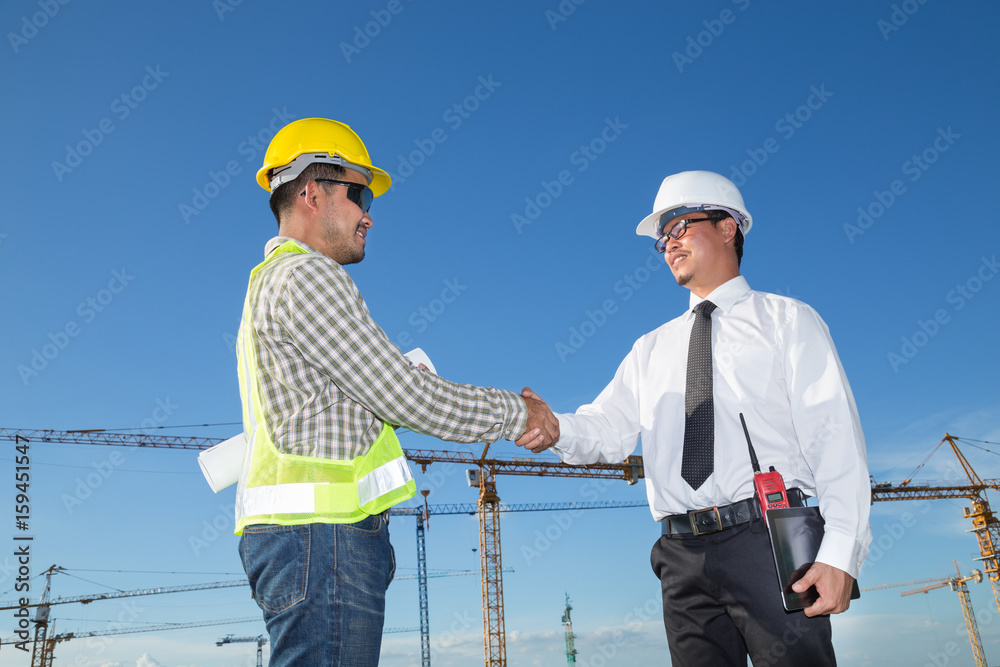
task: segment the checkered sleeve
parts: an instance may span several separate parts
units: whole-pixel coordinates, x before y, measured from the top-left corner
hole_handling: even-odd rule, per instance
[[[347,398],[359,404],[383,421],[449,441],[466,443],[516,439],[526,430],[527,412],[523,399],[513,392],[450,382],[413,365],[374,322],[354,282],[343,268],[335,262],[313,257],[298,264],[285,283],[279,304],[284,322],[304,359],[328,375]]]

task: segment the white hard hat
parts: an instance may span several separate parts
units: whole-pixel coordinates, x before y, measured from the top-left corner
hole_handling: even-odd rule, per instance
[[[720,210],[728,212],[737,222],[745,236],[752,226],[752,219],[736,186],[727,178],[714,172],[704,171],[686,171],[666,177],[663,181],[655,198],[652,214],[643,219],[636,228],[636,234],[659,239],[662,227],[660,220],[663,215],[669,213],[664,219],[664,223],[686,213],[699,211]]]

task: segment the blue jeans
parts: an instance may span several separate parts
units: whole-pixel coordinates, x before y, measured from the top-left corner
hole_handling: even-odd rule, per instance
[[[255,525],[245,527],[239,546],[239,552],[255,600],[262,609],[270,640],[270,667],[300,666],[371,667],[378,664],[384,617],[385,592],[395,572],[394,552],[389,541],[388,517],[386,513],[367,518],[355,524]]]

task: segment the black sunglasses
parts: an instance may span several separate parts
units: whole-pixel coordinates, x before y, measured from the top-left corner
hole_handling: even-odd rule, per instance
[[[358,206],[364,214],[369,211],[374,199],[374,195],[371,189],[367,185],[351,182],[331,179],[317,178],[312,181],[343,185],[347,186],[347,198]],[[304,196],[305,190],[299,195]]]

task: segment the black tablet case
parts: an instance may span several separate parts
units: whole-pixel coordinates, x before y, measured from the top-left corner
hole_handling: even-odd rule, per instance
[[[815,561],[824,533],[824,521],[817,506],[767,510],[767,524],[784,606],[787,611],[796,611],[812,605],[818,597],[816,589],[812,587],[802,594],[794,592],[790,586],[800,579]],[[861,597],[856,580],[852,588],[851,600]]]

